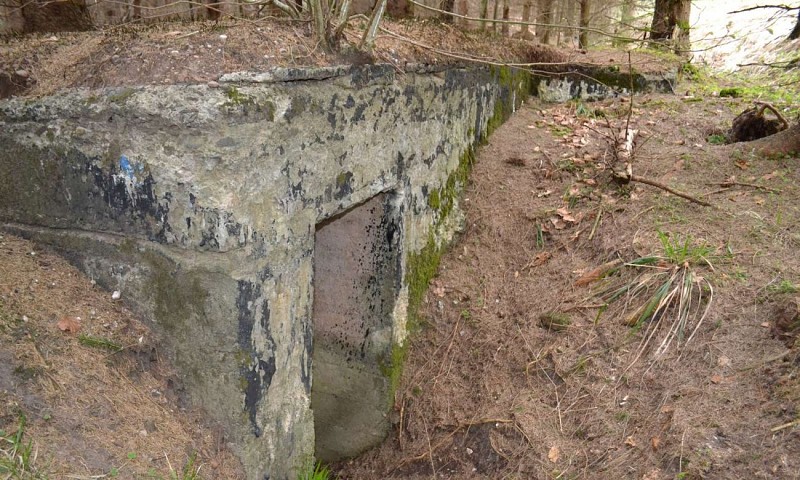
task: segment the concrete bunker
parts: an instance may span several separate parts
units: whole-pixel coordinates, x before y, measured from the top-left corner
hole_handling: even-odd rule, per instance
[[[379,442],[389,430],[393,385],[398,378],[409,327],[442,251],[460,224],[458,194],[467,180],[475,145],[517,108],[530,89],[529,75],[510,69],[411,66],[399,77],[391,64],[310,68],[279,68],[266,72],[230,74],[220,77],[221,89],[197,84],[73,91],[41,99],[8,99],[0,102],[0,228],[53,246],[105,288],[123,290],[123,298],[154,327],[179,371],[192,404],[204,408],[224,429],[250,480],[294,478],[315,455],[324,461],[354,455]]]
[[[402,195],[395,193],[381,193],[364,202],[318,224],[315,230],[313,292],[313,355],[311,404],[315,423],[315,456],[325,462],[356,455],[382,439],[387,431],[386,406],[388,379],[381,367],[388,357],[392,348],[393,309],[402,285],[401,270],[401,222],[400,207]]]

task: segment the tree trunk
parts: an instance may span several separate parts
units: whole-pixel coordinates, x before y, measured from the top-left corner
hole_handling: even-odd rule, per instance
[[[510,9],[508,4],[508,0],[504,0],[502,15],[502,20],[507,21],[509,20]],[[501,33],[503,37],[507,37],[509,34],[509,23],[503,23],[501,29]]]
[[[493,13],[493,20],[498,20],[498,12],[499,0],[495,0],[494,2]],[[497,23],[496,21],[492,23],[492,28],[494,33],[496,34],[497,32]]]
[[[735,149],[746,151],[754,151],[758,154],[767,157],[783,155],[800,155],[800,122],[789,128],[770,136],[764,137],[754,141],[735,144]]]
[[[590,0],[580,0],[580,27],[585,28],[589,27],[591,9]],[[579,47],[583,49],[589,48],[588,47],[589,36],[587,30],[581,30],[579,37]]]
[[[800,38],[800,7],[798,10],[798,16],[797,21],[792,31],[789,35],[788,37],[791,41],[792,40]]]
[[[23,32],[28,33],[38,32],[47,33],[69,31],[85,31],[93,28],[92,20],[84,0],[71,0],[55,2],[42,0],[33,0],[24,2],[21,8],[21,14],[23,18]]]
[[[618,35],[623,36],[630,37],[636,34],[635,29],[633,24],[635,19],[635,0],[623,0],[621,7],[619,28],[617,30]],[[618,46],[628,42],[623,40],[615,39],[613,45]]]
[[[538,22],[544,24],[548,25],[552,23],[553,0],[539,0],[537,11]],[[545,44],[549,43],[552,28],[548,26],[536,26],[536,36],[540,38],[540,43]]]
[[[480,18],[486,20],[488,16],[488,0],[481,0],[480,9]],[[481,31],[485,31],[486,29],[487,22],[481,22],[480,29]]]
[[[449,12],[454,12],[455,4],[455,0],[444,0],[442,7],[442,10]],[[453,23],[454,17],[446,14],[441,14],[441,20],[445,23]]]
[[[689,40],[689,22],[690,16],[691,0],[656,0],[653,21],[651,26],[650,39],[663,42],[670,40],[674,40],[676,49],[684,49],[688,46]]]
[[[575,30],[568,28],[576,25],[575,18],[575,5],[580,0],[568,0],[566,3],[564,15],[565,19],[565,25],[568,27],[564,29],[564,35],[566,39],[566,42],[560,42],[565,43],[570,47],[574,47]]]

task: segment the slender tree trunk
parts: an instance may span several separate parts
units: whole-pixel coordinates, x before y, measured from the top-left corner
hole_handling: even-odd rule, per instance
[[[636,34],[634,26],[636,2],[635,0],[623,0],[623,1],[620,7],[620,19],[619,26],[616,30],[616,34],[623,37],[631,37]],[[620,46],[630,42],[622,39],[613,39],[613,46]]]
[[[361,40],[360,47],[372,50],[377,34],[380,22],[386,9],[387,0],[378,0],[373,10],[368,28]],[[312,0],[316,2],[320,0]],[[327,38],[325,44],[327,46]]]
[[[488,16],[488,0],[481,0],[480,9],[480,18],[486,20]],[[486,29],[487,22],[482,22],[480,26],[480,31],[485,31]]]
[[[322,0],[310,0],[309,4],[313,22],[313,26],[316,37],[323,49],[329,50],[330,46],[328,42],[328,29],[327,20]],[[364,42],[362,38],[362,46]]]
[[[566,0],[566,4],[564,12],[564,19],[566,27],[571,27],[576,25],[575,18],[575,7],[579,0]],[[569,47],[575,46],[573,42],[575,30],[568,28],[564,28],[564,36],[569,40],[566,42]]]
[[[590,0],[581,0],[580,5],[580,27],[585,28],[589,27],[591,9]],[[585,30],[581,30],[579,37],[579,47],[583,49],[588,48],[589,38],[588,32]]]
[[[504,0],[503,9],[502,19],[508,22],[509,18],[510,8],[509,10],[508,0]],[[507,37],[509,34],[509,23],[503,23],[501,29],[502,36]]]
[[[493,20],[497,20],[498,18],[498,14],[499,0],[495,0],[494,2],[493,13]],[[492,28],[494,33],[497,33],[497,23],[496,21],[492,23]]]
[[[455,0],[444,0],[442,7],[442,10],[449,12],[454,12],[455,4]],[[441,20],[446,23],[453,23],[454,17],[446,14],[441,14]]]
[[[554,0],[539,0],[537,10],[538,22],[544,24],[548,25],[552,23],[553,4]],[[552,27],[542,26],[536,28],[536,33],[537,37],[540,37],[540,43],[545,44],[549,44]]]
[[[791,41],[792,40],[800,38],[800,9],[798,9],[798,16],[797,21],[792,31],[789,35],[788,37]]]

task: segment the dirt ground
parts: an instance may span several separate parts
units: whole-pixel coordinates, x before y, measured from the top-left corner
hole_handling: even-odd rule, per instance
[[[800,352],[789,324],[796,321],[800,260],[799,159],[757,159],[726,146],[707,143],[709,135],[729,127],[732,118],[747,106],[741,100],[651,95],[635,97],[630,127],[640,130],[632,164],[633,174],[671,186],[713,204],[707,208],[645,184],[616,185],[609,176],[609,126],[624,127],[629,104],[622,99],[590,104],[547,105],[531,100],[491,136],[489,144],[481,148],[464,200],[467,228],[445,256],[424,304],[424,322],[413,339],[396,403],[396,427],[382,446],[336,468],[340,478],[480,478],[551,479],[800,478]],[[670,236],[667,245],[703,247],[703,258],[686,264],[697,276],[692,288],[708,281],[688,329],[695,327],[707,306],[708,312],[690,342],[676,340],[658,359],[655,353],[674,317],[674,308],[656,318],[664,321],[644,346],[655,320],[633,328],[624,321],[643,300],[624,296],[608,307],[595,295],[604,283],[632,281],[632,266],[599,281],[594,269],[612,260],[628,262],[650,255],[665,255],[657,231]],[[677,271],[663,263],[658,272]]]
[[[26,240],[3,234],[0,238],[0,429],[7,435],[16,436],[24,415],[22,444],[31,443],[35,458],[29,471],[47,475],[42,477],[24,476],[20,478],[195,478],[184,474],[199,474],[205,478],[242,478],[241,465],[227,447],[222,429],[206,420],[205,415],[188,405],[179,378],[169,365],[147,327],[117,300],[56,254]],[[2,438],[0,450],[8,452],[11,446]]]

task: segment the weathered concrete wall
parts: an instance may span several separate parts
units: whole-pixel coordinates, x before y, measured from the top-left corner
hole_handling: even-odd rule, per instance
[[[356,240],[338,269],[351,272],[350,260],[376,254],[348,279],[351,285],[370,284],[374,295],[352,300],[351,315],[370,310],[372,317],[320,334],[321,370],[331,365],[319,396],[332,431],[342,426],[334,402],[348,398],[348,378],[336,386],[335,371],[363,373],[372,401],[359,407],[378,420],[388,411],[402,360],[408,323],[438,262],[438,253],[459,222],[458,194],[470,171],[472,146],[514,109],[528,89],[527,76],[501,71],[453,69],[439,72],[420,70],[399,75],[390,67],[380,65],[309,70],[285,69],[263,74],[228,75],[219,89],[206,86],[169,86],[70,92],[39,100],[14,99],[0,102],[0,218],[3,228],[53,245],[106,288],[122,290],[125,300],[150,320],[169,346],[192,400],[225,425],[251,479],[288,478],[314,455],[314,417],[312,399],[314,316],[322,333],[325,320],[313,314],[315,243],[328,227],[339,228],[354,211],[335,217],[363,203],[376,211],[362,216],[350,230]],[[343,446],[329,430],[322,455],[329,457],[356,453],[384,435],[389,423],[383,420],[363,438]],[[346,342],[325,341],[346,333]],[[388,266],[374,260],[381,258],[397,262]],[[374,249],[395,248],[378,256]]]
[[[658,73],[639,73],[633,69],[632,73],[622,72],[619,67],[613,65],[608,67],[584,66],[577,66],[567,67],[567,71],[556,74],[539,77],[534,80],[533,85],[534,92],[542,101],[558,103],[576,99],[592,101],[624,95],[629,95],[633,92],[674,93],[677,82],[677,68],[667,69]]]

